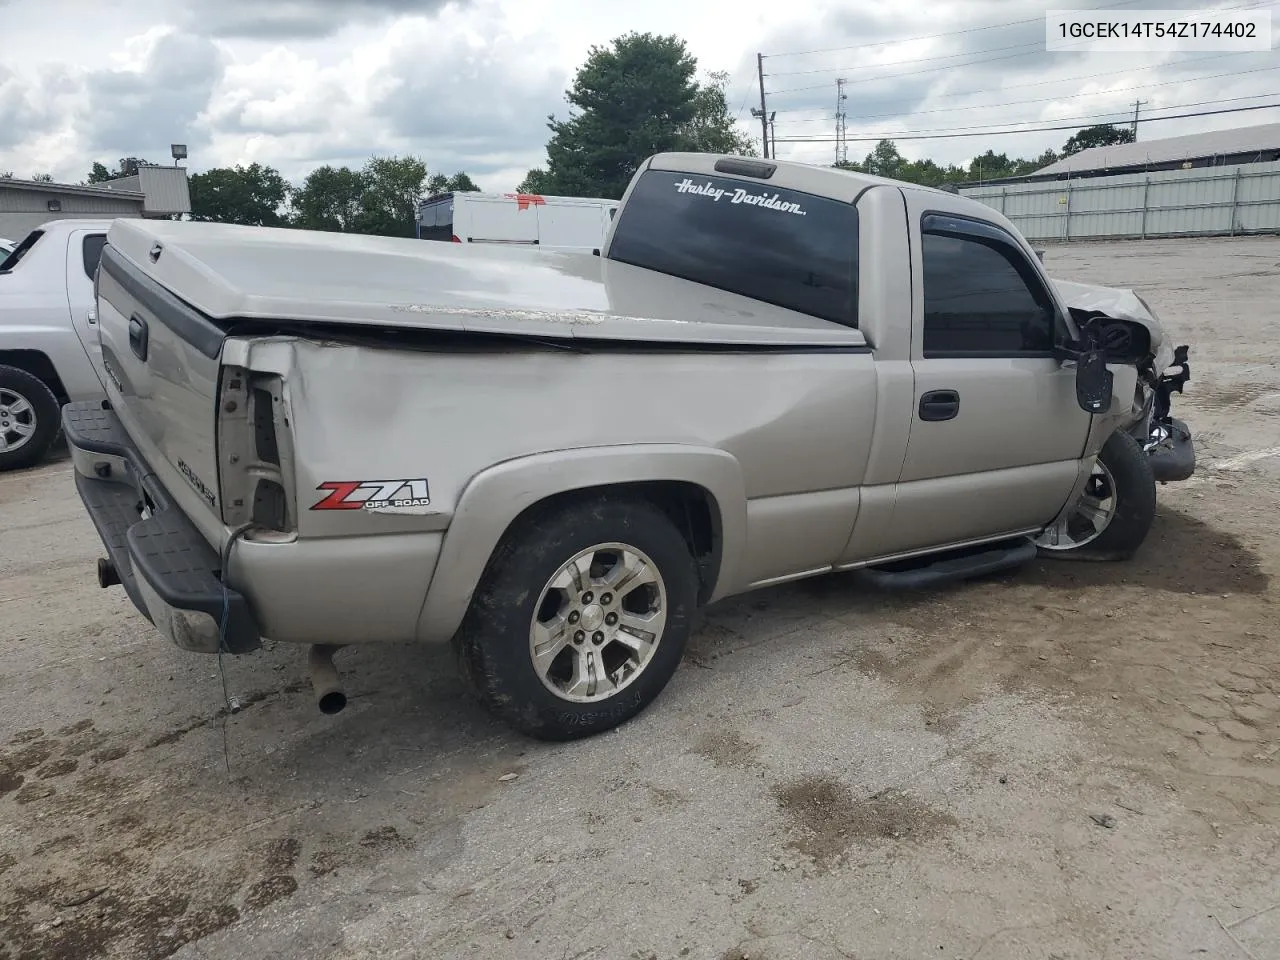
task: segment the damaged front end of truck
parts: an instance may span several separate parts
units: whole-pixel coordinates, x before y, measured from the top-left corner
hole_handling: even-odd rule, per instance
[[[1055,284],[1078,327],[1087,331],[1105,352],[1131,357],[1135,354],[1132,323],[1145,330],[1149,339],[1148,349],[1135,351],[1146,356],[1137,363],[1138,376],[1130,419],[1125,429],[1138,443],[1147,455],[1155,480],[1164,483],[1186,480],[1195,473],[1196,457],[1191,432],[1186,423],[1171,414],[1172,394],[1181,394],[1190,377],[1187,345],[1172,346],[1158,317],[1148,303],[1134,290],[1055,280]]]

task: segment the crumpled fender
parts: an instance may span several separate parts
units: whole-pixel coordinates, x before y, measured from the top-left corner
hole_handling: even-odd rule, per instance
[[[1116,319],[1139,323],[1148,329],[1155,354],[1155,370],[1160,372],[1167,368],[1173,360],[1173,351],[1163,327],[1154,311],[1146,301],[1132,289],[1112,287],[1053,279],[1052,283],[1060,296],[1069,308],[1090,312],[1097,312]]]

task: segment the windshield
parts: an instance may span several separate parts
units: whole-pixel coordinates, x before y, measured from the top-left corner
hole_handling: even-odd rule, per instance
[[[0,262],[0,274],[11,272],[26,254],[43,235],[44,230],[34,230]]]

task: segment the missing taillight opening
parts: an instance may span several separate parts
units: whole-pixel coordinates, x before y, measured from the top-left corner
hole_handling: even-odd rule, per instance
[[[278,466],[280,462],[273,408],[274,398],[269,390],[261,388],[253,388],[253,399],[255,447],[259,460]]]

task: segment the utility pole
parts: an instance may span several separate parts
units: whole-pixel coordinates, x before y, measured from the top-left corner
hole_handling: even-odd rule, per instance
[[[1140,107],[1149,103],[1140,100],[1135,102],[1135,106],[1134,119],[1131,127],[1135,142],[1137,139],[1138,120]]]
[[[836,164],[841,165],[847,162],[847,136],[846,115],[844,107],[844,103],[847,99],[844,89],[846,81],[843,77],[837,80],[837,104],[835,117],[836,121]]]
[[[770,156],[770,142],[769,119],[767,110],[763,66],[763,54],[758,52],[757,56],[760,99],[760,117],[762,125],[763,147],[764,156],[767,160]]]

